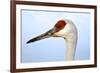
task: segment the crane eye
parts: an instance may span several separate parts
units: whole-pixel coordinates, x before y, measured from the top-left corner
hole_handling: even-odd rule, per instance
[[[56,30],[56,32],[57,32],[64,28],[66,24],[67,23],[63,20],[59,20],[56,24],[55,26]]]

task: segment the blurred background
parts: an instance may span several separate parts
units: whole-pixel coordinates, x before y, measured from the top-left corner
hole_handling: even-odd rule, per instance
[[[30,39],[35,37],[45,32],[54,27],[54,26],[58,20],[63,19],[69,19],[73,21],[77,29],[78,33],[78,39],[75,55],[75,60],[84,60],[89,59],[90,55],[90,31],[91,33],[90,28],[91,27],[90,20],[90,13],[88,12],[79,12],[63,11],[56,11],[38,10],[34,10],[22,9],[21,12],[21,16],[22,20],[21,24],[22,36],[21,34],[22,40],[21,39],[22,44],[21,50],[22,56],[21,58],[22,62],[42,62],[59,61],[64,61],[66,56],[66,45],[67,45],[64,40],[63,38],[59,38],[53,37],[42,40],[28,44],[25,43]]]

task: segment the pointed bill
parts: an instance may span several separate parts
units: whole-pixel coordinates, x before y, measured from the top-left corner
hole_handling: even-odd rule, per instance
[[[51,37],[55,31],[55,29],[53,27],[52,29],[46,32],[45,33],[38,36],[29,40],[28,42],[27,40],[27,44],[30,43],[40,40]]]

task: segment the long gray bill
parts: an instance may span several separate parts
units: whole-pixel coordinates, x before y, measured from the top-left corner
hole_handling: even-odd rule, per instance
[[[29,40],[28,42],[27,40],[27,44],[30,43],[40,40],[51,37],[53,34],[55,30],[54,29],[54,28],[50,30],[45,33],[38,36]]]

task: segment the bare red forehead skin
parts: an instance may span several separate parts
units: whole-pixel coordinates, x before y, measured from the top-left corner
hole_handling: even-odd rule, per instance
[[[55,25],[56,31],[57,32],[64,28],[67,23],[63,20],[59,20]]]

